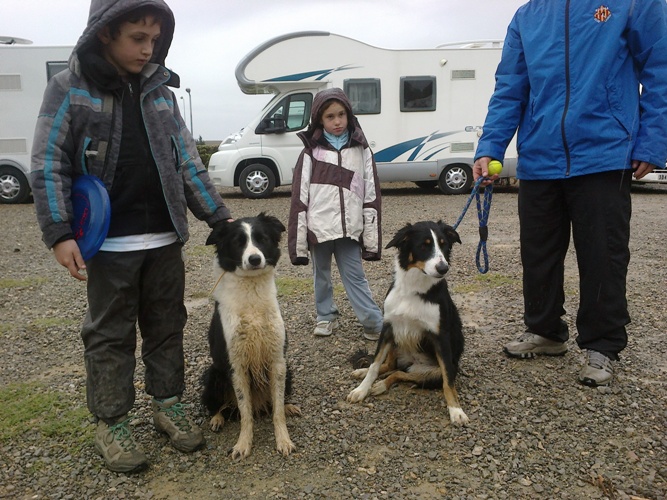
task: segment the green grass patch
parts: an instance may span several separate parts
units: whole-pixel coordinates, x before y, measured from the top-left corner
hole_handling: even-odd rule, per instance
[[[185,252],[187,256],[197,257],[200,256],[214,256],[214,246],[198,245],[193,246],[185,246]]]
[[[311,293],[313,285],[312,278],[303,278],[279,277],[276,280],[278,295],[284,297],[301,295],[305,293]]]
[[[53,327],[62,327],[79,326],[81,321],[68,318],[50,317],[52,318],[42,318],[36,319],[30,322],[30,326],[34,329],[40,331],[46,330]]]
[[[46,278],[34,278],[20,279],[2,278],[0,281],[0,289],[13,288],[22,288],[40,285],[48,281]]]
[[[497,288],[505,286],[521,286],[521,279],[512,277],[506,275],[495,273],[489,273],[485,274],[479,274],[475,276],[473,283],[461,284],[454,287],[453,292],[461,294],[473,292],[478,292],[490,288]]]
[[[86,407],[73,407],[69,397],[51,390],[36,382],[27,383],[14,383],[0,388],[0,399],[3,403],[0,407],[0,441],[7,441],[19,438],[25,433],[31,431],[38,431],[41,435],[51,438],[58,438],[65,447],[80,447],[93,439],[93,426],[86,425],[90,416]]]

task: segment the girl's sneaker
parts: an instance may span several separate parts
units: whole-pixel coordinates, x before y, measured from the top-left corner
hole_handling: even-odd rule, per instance
[[[338,321],[339,320],[335,319],[331,321],[319,321],[316,326],[313,332],[314,336],[328,336],[332,335],[333,331],[338,327]]]

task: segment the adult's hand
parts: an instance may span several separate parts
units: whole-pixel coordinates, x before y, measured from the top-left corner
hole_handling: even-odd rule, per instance
[[[53,248],[54,256],[59,264],[68,269],[71,275],[78,280],[84,281],[88,278],[79,272],[82,270],[86,270],[86,266],[77,243],[74,239],[69,239],[58,243]]]
[[[656,166],[647,162],[642,162],[637,160],[633,160],[632,162],[633,176],[638,180],[642,178],[653,171],[656,167]]]
[[[477,159],[473,166],[473,178],[475,182],[481,177],[488,179],[482,182],[481,185],[484,186],[491,184],[496,180],[499,179],[499,174],[496,174],[489,176],[488,171],[488,164],[493,158],[484,156]]]

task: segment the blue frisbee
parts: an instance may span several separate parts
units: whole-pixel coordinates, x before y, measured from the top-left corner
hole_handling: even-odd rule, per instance
[[[84,260],[88,260],[96,254],[102,245],[108,232],[110,222],[111,210],[109,195],[102,181],[93,175],[82,175],[74,180],[72,187],[71,199],[73,211],[72,230]]]

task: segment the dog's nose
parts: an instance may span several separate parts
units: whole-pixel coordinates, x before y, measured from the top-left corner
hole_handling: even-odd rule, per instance
[[[249,256],[248,261],[251,266],[256,267],[260,265],[262,261],[261,255],[257,254],[253,254]]]
[[[447,273],[449,266],[446,262],[442,261],[435,266],[436,272],[438,272],[441,276]]]

